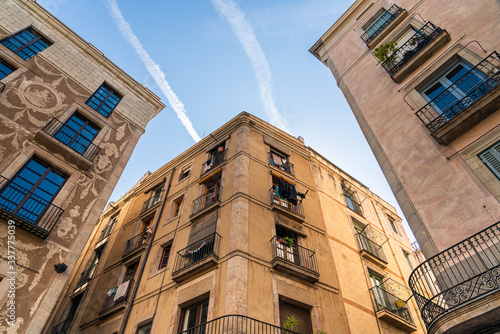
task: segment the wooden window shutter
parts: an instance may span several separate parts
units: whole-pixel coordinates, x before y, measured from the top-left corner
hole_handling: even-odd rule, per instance
[[[479,155],[480,158],[484,164],[488,166],[490,170],[494,173],[497,178],[500,179],[500,142],[499,142],[495,144],[495,145]]]
[[[300,324],[295,331],[299,333],[305,334],[309,334],[313,333],[311,320],[310,311],[301,307],[285,302],[280,301],[280,327],[286,320],[287,316],[295,315],[298,320]]]

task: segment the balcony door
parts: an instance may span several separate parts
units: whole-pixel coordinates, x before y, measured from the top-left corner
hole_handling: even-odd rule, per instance
[[[208,308],[209,300],[204,300],[204,301],[188,307],[183,308],[182,310],[178,333],[184,332],[187,334],[204,334],[206,329],[205,326],[199,326],[207,323]]]
[[[52,201],[65,182],[67,177],[37,159],[32,158],[17,174],[5,188],[0,192],[0,207],[12,213],[33,224],[35,223],[44,210]]]
[[[276,225],[276,236],[277,240],[276,247],[276,255],[281,258],[285,260],[299,265],[300,263],[297,241],[297,235],[293,232],[279,225]]]
[[[356,231],[358,235],[358,240],[360,244],[361,249],[369,252],[373,254],[373,248],[371,244],[370,240],[366,231],[366,226],[363,226],[355,222],[354,226]]]
[[[219,194],[218,189],[220,185],[220,179],[219,178],[212,180],[208,181],[205,185],[205,192],[203,204],[203,207],[207,207],[209,206],[218,200],[219,200]]]
[[[143,245],[147,240],[148,235],[147,230],[149,228],[150,228],[153,217],[151,217],[143,222],[141,228],[140,232],[137,238],[137,241],[135,247],[137,247]]]
[[[379,311],[380,310],[385,309],[391,310],[392,309],[388,294],[387,295],[386,289],[383,282],[383,278],[376,275],[377,274],[369,273],[372,286],[373,295],[378,306]]]
[[[280,326],[283,327],[283,325],[287,323],[287,319],[291,319],[289,318],[292,317],[298,320],[299,325],[298,325],[292,329],[295,332],[306,334],[313,333],[310,310],[280,300],[279,308],[280,316]],[[287,333],[283,329],[282,333]]]
[[[75,112],[56,133],[54,137],[80,154],[83,154],[98,134],[99,128],[79,114]]]

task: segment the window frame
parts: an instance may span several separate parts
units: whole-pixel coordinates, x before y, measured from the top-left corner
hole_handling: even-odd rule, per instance
[[[204,300],[189,305],[181,308],[181,314],[178,325],[178,334],[189,329],[200,325],[206,322],[202,322],[203,308],[206,302],[206,316],[208,321],[209,299],[202,299]],[[189,318],[186,319],[186,312],[191,310],[196,308],[196,315],[195,324],[193,327],[189,327],[184,329],[183,330],[184,326],[189,325],[185,320],[189,321]]]
[[[160,270],[164,268],[167,268],[170,260],[170,254],[172,246],[172,243],[170,242],[165,245],[160,248],[162,248],[162,252],[160,256],[159,264],[157,269]],[[166,262],[165,260],[166,257]]]
[[[75,111],[63,124],[60,129],[55,132],[53,136],[55,138],[65,145],[81,155],[83,155],[98,136],[102,128],[77,111]],[[87,130],[87,127],[89,127],[96,131],[91,141],[86,137],[82,135],[82,132]],[[78,123],[74,121],[75,118],[84,122],[77,131],[69,125],[67,125],[71,122]],[[57,137],[61,132],[67,137],[71,137],[68,143],[64,142],[62,139]],[[75,142],[80,146],[84,147],[84,150],[80,152],[78,149],[72,146]],[[72,137],[62,130],[66,128],[69,128],[74,134]],[[76,140],[81,137],[89,143],[86,145],[82,144],[81,142]]]
[[[172,218],[174,218],[178,217],[181,213],[182,208],[184,200],[184,198],[183,196],[179,198],[173,201]]]
[[[392,217],[388,216],[388,220],[391,227],[394,233],[398,234],[399,236],[399,230],[396,225],[396,222]]]
[[[139,261],[135,261],[135,262],[128,264],[125,266],[125,270],[124,275],[122,281],[122,283],[126,283],[125,282],[134,280],[135,276],[136,273],[139,265]],[[126,278],[131,277],[128,279]]]
[[[492,145],[477,155],[477,156],[480,160],[493,174],[499,181],[500,179],[500,141],[498,141]],[[496,160],[496,164],[498,164],[498,171],[497,169],[488,159],[488,158],[483,157],[487,154],[491,154],[494,159]]]
[[[112,113],[116,108],[124,96],[121,94],[105,82],[103,82],[86,101],[85,104],[96,111],[105,118],[109,118]],[[106,106],[110,107],[106,103],[113,95],[117,99],[116,103],[112,106],[111,110],[103,112],[103,108]],[[101,101],[99,96],[102,88],[109,91]],[[96,104],[93,100],[95,98],[100,102]],[[92,103],[97,105],[95,107],[90,104]]]
[[[4,79],[5,78],[12,73],[18,69],[12,65],[8,62],[2,58],[0,58],[0,80]],[[8,70],[10,70],[10,72],[8,73],[2,69],[2,65]]]
[[[24,60],[27,61],[34,57],[41,52],[50,47],[53,43],[37,30],[30,26],[23,29],[0,40],[0,43],[20,57]],[[35,38],[25,44],[17,38],[22,35],[27,32],[28,32],[34,36]],[[38,42],[43,42],[46,46],[42,49],[38,51],[34,51],[31,46]],[[10,43],[14,47],[16,46],[11,40],[15,40],[22,45],[16,48],[9,47],[4,43]],[[34,54],[30,56],[23,50],[27,49],[34,53]]]
[[[181,182],[186,179],[191,175],[192,163],[189,163],[180,169],[179,174],[178,183]]]

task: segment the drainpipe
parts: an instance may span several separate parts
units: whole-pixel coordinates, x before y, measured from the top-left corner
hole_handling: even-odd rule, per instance
[[[141,279],[143,274],[147,259],[149,255],[152,245],[159,223],[165,205],[169,190],[170,190],[172,177],[175,170],[175,166],[172,170],[167,188],[161,205],[160,210],[155,222],[153,231],[147,248],[145,254],[144,259],[142,262],[135,285],[122,323],[119,334],[124,334],[125,329],[130,313],[139,285]]]

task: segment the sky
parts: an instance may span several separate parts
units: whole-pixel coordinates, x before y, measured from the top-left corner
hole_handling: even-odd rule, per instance
[[[116,202],[148,171],[155,171],[241,112],[246,111],[296,136],[303,136],[306,144],[367,186],[375,193],[397,208],[399,216],[404,217],[347,103],[328,68],[307,51],[349,7],[355,0],[229,0],[151,1],[111,0],[38,0],[38,2],[75,32],[102,51],[108,58],[135,79],[158,95],[166,106],[148,125],[133,153],[110,199]],[[413,242],[413,237],[405,220],[403,225]]]

